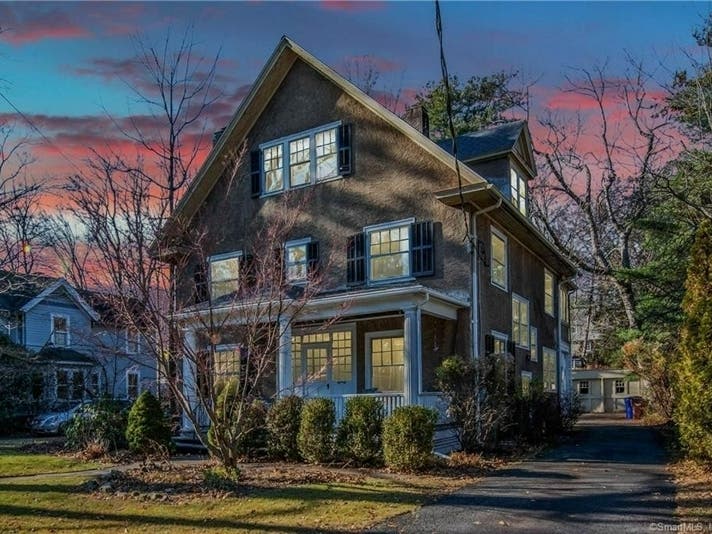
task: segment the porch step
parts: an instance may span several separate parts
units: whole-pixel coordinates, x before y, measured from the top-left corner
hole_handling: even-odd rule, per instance
[[[207,453],[207,449],[194,434],[184,433],[182,435],[172,437],[172,441],[175,447],[178,452],[201,453]]]

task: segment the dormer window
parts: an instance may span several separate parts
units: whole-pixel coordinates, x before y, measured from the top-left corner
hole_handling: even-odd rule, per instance
[[[338,121],[260,145],[259,150],[254,151],[251,156],[252,196],[256,197],[274,194],[287,190],[311,185],[345,176],[351,173],[351,132],[350,125],[343,125]]]
[[[511,201],[523,215],[527,216],[526,182],[522,176],[514,169],[510,169],[510,179]]]

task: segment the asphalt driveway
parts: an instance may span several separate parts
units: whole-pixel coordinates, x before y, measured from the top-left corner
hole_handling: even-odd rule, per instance
[[[497,472],[475,485],[461,490],[413,513],[401,516],[377,528],[376,532],[438,533],[504,533],[519,532],[542,533],[600,533],[669,531],[676,522],[674,515],[674,485],[665,467],[666,454],[653,429],[619,418],[588,416],[580,422],[572,439],[538,458],[517,464]]]

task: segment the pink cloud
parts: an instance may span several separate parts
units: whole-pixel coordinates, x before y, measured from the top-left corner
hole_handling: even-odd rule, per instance
[[[2,20],[2,27],[4,31],[0,34],[0,40],[16,45],[21,45],[48,39],[72,39],[88,37],[92,34],[84,27],[74,21],[64,12],[57,9],[46,10],[41,7],[28,8],[26,7],[21,10],[16,10],[10,5],[0,6],[0,20]]]
[[[321,0],[320,4],[323,9],[338,11],[353,12],[357,12],[382,9],[385,5],[383,2],[377,1],[366,1],[344,0]]]

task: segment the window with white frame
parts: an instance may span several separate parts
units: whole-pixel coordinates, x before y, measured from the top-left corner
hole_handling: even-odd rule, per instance
[[[211,298],[214,299],[236,292],[239,288],[240,268],[242,253],[238,251],[232,253],[216,255],[209,258],[210,274],[210,286]]]
[[[384,392],[402,392],[404,383],[404,360],[405,356],[404,339],[402,333],[380,333],[372,336],[367,336],[370,365],[370,381],[368,385],[373,389]]]
[[[545,313],[553,317],[554,315],[554,296],[555,286],[554,275],[549,270],[545,269],[544,274],[544,295]]]
[[[560,318],[563,323],[569,324],[570,322],[569,299],[568,292],[563,285],[559,285],[559,308]]]
[[[364,229],[367,235],[368,271],[370,281],[379,281],[397,278],[410,277],[410,227],[413,221],[412,219],[370,227]]]
[[[353,338],[351,330],[336,330],[334,331],[292,335],[292,362],[293,384],[316,381],[347,382],[352,381],[352,368]],[[311,350],[302,350],[307,349],[312,345]]]
[[[511,201],[523,215],[527,215],[526,190],[526,182],[522,176],[514,169],[510,169],[510,181]]]
[[[528,300],[513,293],[512,298],[512,338],[516,345],[529,349],[530,345],[529,332],[529,304]]]
[[[287,280],[293,282],[305,281],[307,279],[308,267],[308,251],[307,249],[310,239],[303,239],[305,240],[292,241],[285,243],[285,264]]]
[[[338,162],[337,131],[340,123],[335,123],[303,132],[261,145],[262,156],[263,160],[262,191],[265,195],[276,193],[288,189],[304,186],[339,177]]]
[[[69,400],[70,387],[69,376],[69,371],[62,369],[58,369],[56,372],[56,398],[59,400]]]
[[[621,394],[625,393],[625,384],[624,380],[616,379],[614,385],[616,394]]]
[[[538,362],[538,330],[536,327],[530,326],[530,361],[534,362]]]
[[[216,383],[229,380],[239,376],[240,366],[240,351],[239,347],[220,347],[213,353],[213,375]]]
[[[521,389],[523,395],[528,395],[531,389],[532,373],[528,371],[521,371]]]
[[[490,264],[491,276],[491,283],[507,291],[508,268],[507,255],[507,241],[505,236],[492,228],[491,233],[491,260]]]
[[[507,335],[500,332],[492,331],[493,343],[493,354],[504,354],[508,352],[507,346],[509,339]]]
[[[65,315],[53,315],[51,316],[52,326],[52,333],[51,337],[52,343],[56,346],[70,346],[69,323],[69,317]]]
[[[580,380],[578,383],[578,393],[581,395],[588,395],[590,390],[590,384],[588,380]]]
[[[133,328],[127,328],[125,331],[125,349],[127,354],[136,354],[139,352],[140,342],[140,335],[137,329]]]
[[[542,378],[543,388],[545,392],[557,392],[557,354],[555,350],[543,346],[542,351]]]
[[[140,392],[140,373],[135,370],[128,370],[126,373],[126,397],[129,399],[136,399]]]

